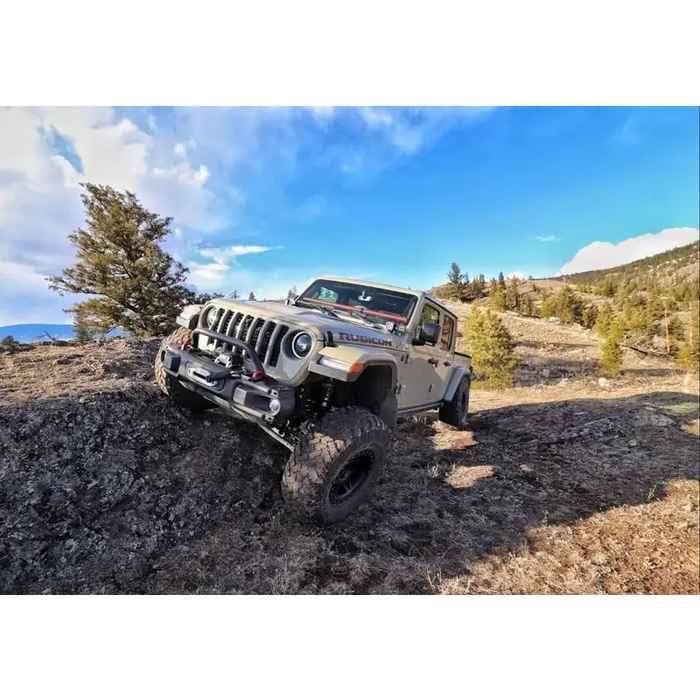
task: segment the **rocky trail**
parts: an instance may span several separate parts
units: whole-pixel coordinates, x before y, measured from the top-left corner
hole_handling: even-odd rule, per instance
[[[512,317],[507,321],[517,336],[523,364],[517,371],[515,389],[472,394],[472,430],[459,434],[429,414],[403,422],[397,432],[395,457],[371,500],[346,522],[326,529],[298,523],[284,510],[278,486],[285,450],[251,426],[236,423],[214,411],[196,417],[173,406],[155,387],[151,366],[158,342],[116,340],[90,347],[41,347],[0,357],[0,593],[698,593],[698,382],[659,360],[626,356],[626,376],[601,385],[595,367],[597,344],[591,334],[571,328],[551,330],[544,321]]]

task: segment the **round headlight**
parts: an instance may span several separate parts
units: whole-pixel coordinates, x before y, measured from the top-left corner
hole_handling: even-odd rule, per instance
[[[312,348],[313,342],[311,336],[307,333],[302,332],[295,336],[292,343],[292,352],[299,358],[303,358],[307,356]]]
[[[210,329],[215,325],[217,314],[217,309],[215,306],[211,306],[205,313],[203,321],[204,321],[204,326]]]

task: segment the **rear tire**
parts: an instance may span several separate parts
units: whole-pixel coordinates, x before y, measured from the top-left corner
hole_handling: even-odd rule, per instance
[[[392,444],[392,434],[386,423],[363,407],[345,407],[329,413],[297,444],[285,467],[282,479],[282,495],[289,509],[300,519],[325,524],[335,523],[345,518],[367,499],[385,467]]]
[[[461,379],[459,384],[451,401],[445,403],[439,410],[439,419],[443,422],[448,424],[460,430],[466,430],[468,427],[468,416],[470,381],[470,375],[464,375]]]
[[[169,344],[182,345],[187,342],[191,342],[192,334],[188,328],[180,327],[162,341],[158,351],[155,362],[155,371],[156,381],[160,390],[172,399],[176,404],[193,412],[200,412],[213,408],[214,404],[204,398],[182,386],[179,381],[166,372],[163,362],[165,349]]]

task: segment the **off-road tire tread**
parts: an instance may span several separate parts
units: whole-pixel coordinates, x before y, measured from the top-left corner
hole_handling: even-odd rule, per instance
[[[157,352],[155,363],[155,375],[157,384],[160,390],[178,405],[194,412],[204,411],[214,407],[212,403],[184,387],[166,372],[160,356],[169,343],[181,345],[191,340],[192,334],[189,328],[180,327],[163,340]]]
[[[363,407],[345,407],[334,410],[325,416],[297,444],[284,469],[282,480],[282,494],[287,507],[301,520],[327,524],[342,519],[366,500],[383,469],[392,446],[392,432],[380,418]],[[334,512],[325,507],[325,495],[335,474],[346,459],[347,453],[355,453],[372,445],[379,447],[380,455],[362,489],[346,504],[348,512],[341,517],[337,517],[339,509]]]
[[[466,373],[461,379],[454,396],[453,400],[445,403],[439,410],[439,420],[460,430],[467,430],[467,420],[469,400],[470,378]],[[467,407],[464,412],[464,416],[462,416],[462,407],[459,400],[464,392]]]

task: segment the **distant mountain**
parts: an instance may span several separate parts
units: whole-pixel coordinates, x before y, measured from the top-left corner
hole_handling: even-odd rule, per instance
[[[588,271],[559,276],[554,279],[574,284],[595,285],[611,278],[652,278],[663,288],[686,282],[692,282],[698,279],[700,243],[694,243],[676,248],[620,266],[599,270]]]
[[[46,331],[54,340],[72,340],[74,337],[74,326],[71,324],[20,324],[4,326],[0,326],[0,340],[9,334],[16,340],[23,343],[38,342],[45,342],[49,340],[44,334]],[[121,334],[121,329],[116,329],[105,335],[110,338]]]
[[[25,343],[43,341],[48,340],[43,332],[48,332],[54,339],[63,340],[71,340],[74,336],[74,328],[72,324],[15,324],[17,325],[0,326],[0,340],[9,334],[17,341]]]

